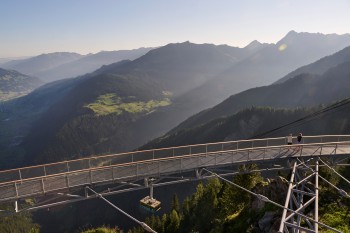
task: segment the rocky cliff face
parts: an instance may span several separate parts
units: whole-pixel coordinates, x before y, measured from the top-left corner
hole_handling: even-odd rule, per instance
[[[257,212],[262,212],[262,217],[257,222],[253,228],[253,232],[260,233],[277,233],[278,231],[281,219],[282,210],[277,207],[271,205],[264,202],[257,198],[253,198],[251,205],[251,209]],[[258,184],[254,189],[253,192],[258,193],[267,197],[271,200],[275,202],[279,203],[283,205],[284,203],[288,188],[288,182],[284,177],[278,176],[274,179],[267,179],[267,182]]]

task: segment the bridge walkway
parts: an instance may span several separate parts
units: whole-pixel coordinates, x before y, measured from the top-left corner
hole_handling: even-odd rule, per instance
[[[157,177],[191,171],[205,167],[215,167],[256,162],[272,162],[278,160],[285,160],[296,157],[308,157],[321,156],[326,157],[338,155],[346,158],[350,153],[350,135],[322,135],[303,137],[303,143],[298,145],[287,146],[285,137],[235,141],[201,144],[159,149],[139,151],[87,158],[14,169],[4,171],[0,171],[0,202],[7,202],[44,195],[75,187],[104,183],[132,181],[148,177]]]

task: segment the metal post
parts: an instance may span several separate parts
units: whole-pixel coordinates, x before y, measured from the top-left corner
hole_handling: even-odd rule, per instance
[[[154,184],[150,183],[150,199],[153,199],[153,185]]]
[[[44,182],[44,178],[41,179],[42,184],[42,188],[44,194],[45,192],[45,187]]]
[[[297,193],[298,203],[297,209],[298,208],[302,208],[304,204],[304,197],[303,193]],[[302,220],[300,215],[298,215],[297,218],[297,226],[300,226],[301,224],[301,220]],[[302,191],[304,191],[305,183],[304,181],[301,185],[301,188],[298,188]],[[300,179],[299,174],[297,172],[297,175],[300,181]],[[297,233],[299,233],[299,229],[297,229]]]
[[[111,167],[112,171],[112,180],[114,181],[115,180],[114,175],[114,167]]]
[[[22,177],[20,169],[18,170],[19,172],[19,177],[21,181],[22,179]]]
[[[317,156],[316,160],[315,175],[315,208],[314,212],[315,218],[314,226],[315,230],[315,233],[318,233],[318,222],[317,224],[318,220],[318,180],[319,164],[319,159]]]
[[[138,177],[138,164],[136,164],[136,177]]]
[[[281,233],[283,232],[287,210],[290,199],[291,201],[290,197],[293,185],[294,177],[295,175],[297,162],[295,161],[294,163],[292,172],[291,177],[289,183],[289,185],[286,199],[282,216],[279,231],[277,232]]]
[[[15,212],[18,213],[18,201],[16,199],[15,204]]]
[[[44,168],[44,175],[47,176],[46,170],[46,166],[42,167]]]
[[[66,176],[66,182],[68,189],[69,187],[69,179],[67,174]]]
[[[16,197],[18,197],[19,196],[18,189],[16,181],[14,184],[16,193]]]
[[[90,169],[89,173],[90,179],[90,184],[94,183],[93,182],[92,171]]]
[[[182,173],[182,159],[180,159],[180,173]],[[159,177],[160,175],[160,170],[159,172]],[[160,163],[159,162],[159,164],[160,164]]]
[[[88,189],[89,188],[85,187],[85,198],[88,198],[89,197],[88,193]]]

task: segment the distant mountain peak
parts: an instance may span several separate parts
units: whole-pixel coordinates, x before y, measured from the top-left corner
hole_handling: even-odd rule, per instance
[[[343,38],[350,36],[350,34],[343,34],[339,35],[334,33],[330,34],[325,34],[318,32],[314,33],[306,32],[297,32],[293,30],[290,30],[279,42],[278,40],[277,45],[295,43],[303,44],[304,43],[311,43],[316,44],[320,42],[322,42],[322,40],[329,40],[329,43],[334,43],[335,40],[340,40],[338,41],[344,40]]]
[[[246,46],[243,48],[247,49],[254,49],[262,45],[262,43],[257,40],[255,40],[251,42]]]
[[[298,34],[299,33],[294,30],[292,30],[288,32],[286,36],[293,36]]]

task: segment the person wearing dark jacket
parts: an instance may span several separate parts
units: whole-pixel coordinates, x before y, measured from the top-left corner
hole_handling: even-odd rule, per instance
[[[302,133],[299,133],[299,135],[297,137],[298,144],[301,144],[302,138]]]
[[[299,151],[301,148],[300,144],[302,143],[302,133],[299,133],[298,137],[297,135],[297,143],[298,145],[297,150]]]

